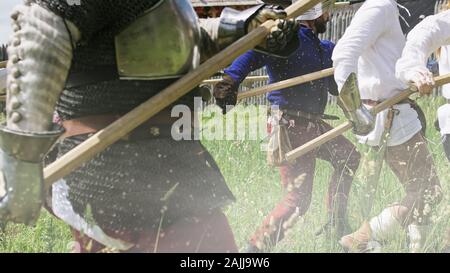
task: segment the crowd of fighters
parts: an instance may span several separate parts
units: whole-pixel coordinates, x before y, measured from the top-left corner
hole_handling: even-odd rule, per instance
[[[335,76],[269,93],[268,98],[272,106],[276,106],[289,123],[288,135],[293,147],[298,147],[332,129],[326,121],[330,116],[324,114],[329,94],[339,95],[351,75],[356,75],[362,104],[347,116],[359,141],[377,152],[385,141],[383,157],[405,190],[405,197],[362,223],[359,229],[352,233],[347,218],[347,205],[354,174],[358,171],[361,155],[349,140],[340,136],[290,163],[280,167],[281,183],[286,193],[249,240],[246,252],[266,252],[282,239],[295,218],[306,214],[311,202],[316,160],[321,159],[331,163],[333,170],[326,198],[329,220],[321,229],[334,230],[343,248],[348,251],[363,252],[383,243],[399,227],[406,231],[410,252],[422,251],[432,224],[431,217],[444,196],[422,128],[416,104],[406,99],[373,117],[369,109],[414,85],[422,95],[429,95],[435,86],[433,75],[427,68],[428,57],[438,50],[440,75],[450,72],[450,10],[427,17],[405,37],[400,26],[397,0],[366,0],[358,10],[344,35],[337,44],[319,39],[331,17],[334,1],[326,0],[295,19],[286,19],[286,12],[279,6],[261,5],[241,12],[226,7],[219,18],[199,19],[188,0],[84,0],[80,6],[60,0],[26,0],[11,13],[13,33],[8,47],[6,124],[0,128],[0,164],[2,175],[0,183],[0,222],[35,223],[44,199],[46,208],[69,225],[83,252],[96,252],[112,249],[125,252],[238,252],[232,231],[221,208],[235,200],[215,161],[198,140],[175,141],[171,136],[171,127],[175,121],[168,107],[72,173],[55,183],[49,192],[42,192],[42,161],[53,143],[58,139],[57,153],[59,158],[100,130],[104,128],[267,20],[279,20],[263,43],[236,59],[224,72],[224,79],[213,88],[216,102],[225,111],[236,104],[239,85],[251,71],[266,66],[271,83],[333,67]],[[445,152],[450,161],[450,88],[444,86],[443,95],[449,102],[438,109],[438,122]],[[194,90],[174,103],[193,107]],[[450,248],[450,229],[443,237]]]

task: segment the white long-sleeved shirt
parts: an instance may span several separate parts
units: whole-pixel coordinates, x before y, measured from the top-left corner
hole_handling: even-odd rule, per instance
[[[356,13],[350,25],[336,46],[332,57],[335,69],[335,79],[340,91],[348,76],[353,72],[357,74],[361,98],[379,101],[391,98],[408,87],[408,86],[395,77],[395,64],[400,57],[405,43],[405,38],[400,25],[398,8],[396,0],[367,0]],[[389,147],[399,145],[407,141],[422,128],[416,112],[407,103],[394,106],[399,112],[394,119],[388,143]],[[379,145],[384,131],[384,127],[387,116],[387,110],[377,114],[375,128],[368,136],[358,137],[360,142],[373,146]]]
[[[395,0],[367,0],[356,13],[350,25],[343,36],[336,45],[332,58],[334,63],[335,70],[335,79],[340,90],[349,75],[354,71],[358,75],[360,91],[362,99],[382,100],[387,99],[395,95],[395,93],[408,87],[395,77],[395,63],[400,58],[405,42],[405,38],[400,25],[397,4]]]
[[[398,61],[396,67],[396,74],[399,79],[406,83],[413,81],[419,71],[427,71],[426,64],[430,55],[440,47],[442,47],[439,65],[441,75],[450,73],[450,57],[449,53],[450,49],[450,10],[426,18],[413,29],[408,36],[407,42],[401,57]],[[442,135],[450,134],[450,104],[442,105],[438,110],[438,120]],[[443,86],[443,96],[450,100],[450,85]]]
[[[446,45],[448,46],[441,47],[441,52],[439,60],[439,69],[440,75],[444,75],[450,73],[450,45]],[[442,86],[442,94],[446,99],[450,99],[450,84],[449,84]]]
[[[6,83],[7,73],[6,69],[0,69],[0,94],[2,94],[6,93]]]
[[[450,103],[448,103],[443,105],[438,109],[437,114],[440,130],[442,136],[450,134]],[[444,75],[450,73],[450,46],[448,45],[441,48],[441,52],[439,62],[439,71],[441,75]],[[448,100],[450,100],[450,84],[442,86],[442,95]]]
[[[418,72],[424,71],[428,71],[426,67],[427,61],[430,55],[440,47],[450,45],[450,10],[426,18],[421,22],[409,33],[407,41],[401,57],[396,64],[396,74],[399,79],[405,83],[408,83],[414,80]],[[443,48],[443,60],[440,64],[440,68],[446,73],[450,70],[447,49]]]

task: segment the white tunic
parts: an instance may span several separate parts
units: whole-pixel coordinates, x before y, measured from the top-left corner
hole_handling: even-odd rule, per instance
[[[427,70],[426,65],[429,56],[440,47],[442,47],[439,65],[440,74],[442,75],[450,73],[450,10],[438,14],[427,17],[412,30],[408,36],[407,42],[401,57],[398,61],[396,67],[396,76],[405,83],[412,81],[416,76],[418,72]],[[438,109],[438,119],[441,130],[441,134],[450,134],[450,105],[446,104]],[[450,99],[450,85],[443,86],[443,95],[446,99]]]
[[[445,46],[441,48],[441,52],[439,62],[439,70],[441,75],[449,74],[450,72],[450,46]],[[450,99],[450,84],[449,84],[442,86],[442,94],[446,99]]]
[[[439,108],[437,113],[440,130],[441,135],[450,134],[450,104],[448,103]],[[441,53],[439,62],[439,66],[440,74],[443,75],[450,73],[450,46],[446,46],[441,48]],[[443,86],[442,95],[448,100],[450,100],[450,84],[448,84]]]
[[[0,69],[0,94],[5,94],[6,92],[6,84],[7,74],[7,70],[5,69]]]
[[[400,25],[398,8],[396,0],[367,0],[356,13],[350,25],[336,46],[333,56],[335,71],[335,78],[340,91],[348,76],[353,72],[357,73],[361,98],[378,101],[390,98],[409,87],[395,77],[395,64],[400,57],[405,43],[405,38]],[[407,141],[422,128],[416,112],[407,104],[401,104],[394,107],[400,111],[394,120],[388,145],[393,146],[399,145]],[[365,137],[358,137],[360,142],[373,146],[379,145],[383,133],[387,114],[387,110],[377,114],[375,129]]]
[[[439,108],[437,113],[438,115],[438,119],[440,130],[441,136],[450,134],[450,104],[445,104]]]
[[[427,71],[426,65],[430,55],[440,47],[450,44],[450,10],[426,18],[420,23],[409,33],[407,41],[401,57],[398,61],[396,67],[396,74],[399,79],[405,83],[412,81],[420,71]],[[449,70],[447,49],[443,48],[443,59],[447,59],[440,63],[441,75],[444,70]]]

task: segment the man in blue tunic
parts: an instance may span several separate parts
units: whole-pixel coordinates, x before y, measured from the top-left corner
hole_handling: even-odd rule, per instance
[[[267,250],[269,246],[273,246],[284,237],[285,232],[289,227],[292,219],[305,214],[310,206],[315,168],[316,158],[330,162],[334,170],[329,186],[327,200],[327,206],[329,213],[329,221],[325,227],[334,227],[339,239],[343,235],[347,224],[346,218],[347,201],[354,174],[359,165],[360,155],[355,149],[354,145],[344,137],[340,136],[303,156],[297,159],[295,163],[280,167],[281,183],[283,187],[287,192],[283,198],[269,214],[251,239],[247,251],[252,252],[259,252]],[[320,3],[313,8],[296,19],[300,21],[301,27],[298,32],[300,46],[295,52],[287,58],[279,58],[252,50],[239,57],[225,71],[225,78],[215,86],[214,95],[219,106],[225,110],[227,105],[236,105],[238,86],[250,72],[265,66],[271,83],[322,70],[332,66],[331,56],[334,46],[332,42],[318,39],[318,34],[325,32],[330,15]],[[332,77],[323,79],[284,89],[271,92],[268,96],[271,105],[279,107],[285,118],[291,125],[288,129],[288,133],[292,147],[298,147],[332,129],[330,125],[323,121],[325,108],[328,100],[328,93],[337,95],[337,87]]]

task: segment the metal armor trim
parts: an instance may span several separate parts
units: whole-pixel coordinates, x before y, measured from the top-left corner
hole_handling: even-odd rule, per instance
[[[189,1],[185,0],[162,0],[151,9],[145,12],[145,14],[138,18],[115,37],[116,54],[117,64],[119,74],[122,79],[134,79],[139,80],[160,79],[177,78],[196,68],[200,63],[200,53],[201,35],[199,23],[197,16]]]
[[[2,166],[0,173],[0,225],[4,224],[8,221],[14,221],[18,223],[33,224],[37,222],[44,198],[43,173],[42,164],[44,157],[51,147],[57,140],[64,130],[60,127],[51,132],[37,133],[32,133],[16,131],[0,125],[0,166]]]
[[[220,47],[231,44],[238,39],[243,36],[247,33],[247,25],[250,20],[258,13],[258,11],[266,6],[263,4],[248,9],[244,11],[240,11],[230,8],[225,8],[222,12],[220,17],[219,32],[218,30],[219,36],[218,43]]]
[[[22,132],[10,129],[0,124],[0,149],[9,155],[21,161],[33,163],[41,163],[44,157],[64,131],[62,127],[58,126],[53,130],[55,131],[34,133],[28,132]]]
[[[348,77],[341,91],[339,96],[342,107],[344,109],[348,112],[353,112],[360,108],[362,103],[360,97],[357,77],[355,73],[351,73]]]
[[[355,73],[351,73],[348,77],[340,93],[339,97],[338,104],[342,109],[345,115],[353,124],[353,132],[358,135],[366,135],[370,133],[374,128],[375,124],[375,120],[373,115],[364,106],[361,101],[357,77]]]

